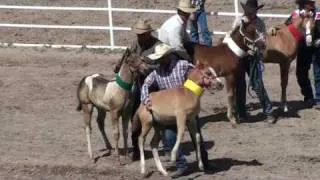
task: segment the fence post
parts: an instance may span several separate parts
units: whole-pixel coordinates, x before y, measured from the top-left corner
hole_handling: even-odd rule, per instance
[[[236,19],[239,15],[239,4],[238,0],[234,0],[235,13],[235,17]]]
[[[110,30],[109,28],[110,40],[111,51],[112,50],[114,49],[114,41],[113,26],[112,11],[112,9],[111,0],[108,0],[108,12],[109,26]]]

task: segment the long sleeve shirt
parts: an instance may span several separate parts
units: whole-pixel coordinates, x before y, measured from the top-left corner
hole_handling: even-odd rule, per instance
[[[192,70],[193,66],[192,64],[185,60],[172,59],[170,62],[169,66],[170,67],[165,69],[160,67],[159,69],[153,71],[149,74],[145,80],[141,90],[141,102],[146,103],[148,99],[149,95],[149,88],[154,86],[158,88],[157,89],[161,90],[165,89],[174,88],[182,86],[187,77],[187,76],[191,70]]]
[[[163,23],[159,30],[158,31],[158,39],[164,43],[168,44],[170,46],[176,50],[184,50],[183,43],[185,40],[187,36],[186,31],[186,25],[178,14],[176,14]]]

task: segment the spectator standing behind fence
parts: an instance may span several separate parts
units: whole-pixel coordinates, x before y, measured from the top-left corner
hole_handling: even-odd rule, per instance
[[[192,6],[193,4],[196,8],[197,6],[197,11],[193,13],[193,18],[191,18],[190,23],[190,37],[191,41],[195,43],[199,43],[208,46],[212,46],[212,40],[211,33],[208,29],[207,20],[206,14],[204,6],[205,4],[205,0],[191,0]],[[202,38],[202,43],[200,43],[199,36],[199,27],[200,29],[200,34]]]

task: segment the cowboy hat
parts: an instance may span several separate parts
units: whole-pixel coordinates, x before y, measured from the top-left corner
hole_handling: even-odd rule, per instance
[[[265,6],[263,5],[259,5],[258,7],[258,3],[257,0],[245,0],[241,2],[240,3],[242,7],[245,12],[250,13],[254,12],[262,8],[263,7]]]
[[[177,9],[181,10],[183,12],[188,13],[192,13],[196,11],[198,9],[196,8],[191,4],[191,0],[180,0]]]
[[[139,19],[141,20],[138,20],[134,26],[133,25],[132,29],[136,34],[142,34],[148,32],[153,31],[153,29],[149,23],[145,20]]]
[[[153,60],[157,60],[174,51],[173,48],[172,48],[168,45],[164,43],[162,43],[160,44],[155,47],[155,49],[154,53],[147,56],[149,59]]]
[[[313,0],[296,0],[296,4],[301,4],[302,5],[310,3],[313,4],[316,2]]]

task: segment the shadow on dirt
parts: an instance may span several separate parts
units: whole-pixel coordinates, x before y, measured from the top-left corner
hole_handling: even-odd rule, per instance
[[[298,113],[302,110],[309,109],[310,107],[311,106],[307,104],[302,101],[288,101],[288,108],[289,108],[288,112],[284,112],[283,110],[282,103],[280,102],[273,102],[273,106],[275,118],[277,119],[277,121],[286,119],[287,118],[301,118],[300,114]],[[248,116],[248,120],[244,122],[247,123],[253,123],[258,122],[264,120],[264,116],[262,112],[254,116]],[[257,110],[261,109],[260,103],[251,103],[246,107],[248,108],[248,112]]]
[[[206,169],[205,174],[214,174],[220,172],[226,171],[230,169],[231,167],[236,166],[262,166],[263,164],[257,160],[255,159],[250,161],[246,161],[238,160],[230,158],[221,158],[217,159],[209,160],[209,163],[212,167],[213,165],[212,169],[207,170]],[[188,164],[189,168],[189,174],[196,173],[194,172],[199,172],[198,164],[197,161],[193,161],[195,162]],[[192,177],[191,179],[193,179]]]
[[[300,111],[306,109],[310,108],[310,105],[306,104],[302,101],[288,101],[288,105],[289,111],[287,112],[283,112],[283,110],[281,102],[273,102],[274,115],[277,121],[282,120],[288,118],[302,118],[299,114]],[[227,117],[226,110],[226,108],[220,108],[218,109],[217,108],[213,109],[214,114],[206,116],[200,117],[200,127],[203,127],[206,123],[211,122],[219,122],[224,121],[228,122],[229,121]],[[247,111],[249,112],[248,116],[246,120],[242,121],[242,123],[254,123],[263,121],[267,117],[261,112],[255,115],[250,115],[250,111],[262,110],[259,102],[256,103],[249,103],[247,106]]]

